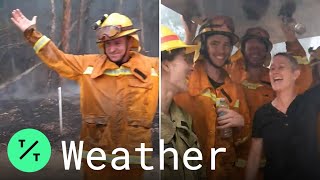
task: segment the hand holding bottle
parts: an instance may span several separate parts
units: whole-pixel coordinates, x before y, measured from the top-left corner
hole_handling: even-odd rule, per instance
[[[223,138],[228,138],[232,136],[232,128],[235,127],[239,127],[244,126],[244,120],[243,116],[236,112],[236,111],[229,109],[229,106],[224,98],[219,98],[216,105],[217,107],[217,112],[218,116],[217,120],[218,124],[217,129],[220,129],[220,136]]]

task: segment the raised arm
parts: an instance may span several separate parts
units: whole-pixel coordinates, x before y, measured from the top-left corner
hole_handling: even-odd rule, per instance
[[[189,19],[184,16],[181,15],[181,21],[183,25],[185,32],[185,43],[188,44],[193,44],[193,42],[192,41],[195,36],[198,24],[193,22]]]
[[[295,31],[290,28],[289,25],[285,24],[282,21],[280,25],[284,36],[285,36],[286,40],[286,46],[287,52],[289,52],[296,56],[306,57],[306,53],[304,49],[298,40],[296,36],[296,35]]]
[[[298,40],[296,36],[296,35],[295,31],[290,28],[287,24],[281,23],[281,28],[286,39],[286,46],[287,52],[291,53],[295,58],[298,61],[301,72],[300,76],[299,77],[296,82],[296,89],[299,94],[303,93],[304,92],[311,86],[312,82],[312,71],[304,49]]]
[[[51,68],[58,72],[62,76],[71,79],[76,80],[79,76],[83,74],[88,66],[93,66],[96,60],[101,58],[102,59],[106,57],[102,57],[98,58],[93,56],[104,56],[102,55],[84,55],[86,56],[79,55],[75,55],[67,54],[59,50],[51,40],[36,30],[36,15],[30,20],[24,16],[22,12],[18,9],[12,11],[12,15],[11,19],[14,24],[23,32],[25,37],[29,43],[33,46],[33,48],[40,59]]]

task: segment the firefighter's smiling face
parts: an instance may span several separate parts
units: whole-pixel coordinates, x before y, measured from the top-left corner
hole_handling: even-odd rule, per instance
[[[115,62],[115,63],[123,61],[123,59],[126,55],[128,47],[129,49],[129,45],[130,41],[129,38],[125,36],[126,37],[122,37],[115,39],[106,41],[104,45],[105,51],[105,53],[111,61]]]
[[[210,60],[215,66],[219,67],[223,67],[225,64],[228,58],[230,57],[232,49],[232,45],[229,37],[222,35],[218,35],[212,35],[207,38],[207,42],[206,43],[208,55]]]
[[[263,40],[253,39],[248,39],[245,45],[245,57],[249,66],[256,67],[262,67],[264,63],[268,53],[266,45],[261,41]]]

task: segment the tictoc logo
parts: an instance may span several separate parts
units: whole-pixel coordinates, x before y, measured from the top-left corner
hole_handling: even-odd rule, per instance
[[[11,138],[9,142],[7,151],[8,153],[8,157],[13,166],[19,170],[25,172],[35,172],[43,168],[48,162],[50,158],[51,154],[51,148],[50,143],[46,136],[41,132],[37,130],[33,129],[24,129],[15,133]]]

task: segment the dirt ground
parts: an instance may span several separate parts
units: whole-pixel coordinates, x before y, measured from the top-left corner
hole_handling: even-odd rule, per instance
[[[61,149],[61,140],[65,140],[67,141],[74,140],[78,140],[80,132],[81,124],[81,116],[79,108],[79,104],[76,99],[63,99],[63,133],[60,135],[58,104],[58,100],[53,97],[51,98],[45,98],[26,100],[0,100],[0,143],[7,144],[13,134],[18,131],[25,128],[32,128],[37,129],[44,133],[48,138],[50,142],[53,149]]]
[[[74,98],[63,98],[63,133],[60,135],[59,124],[58,101],[56,96],[50,96],[52,97],[25,99],[14,99],[0,100],[0,179],[38,179],[43,179],[47,180],[52,179],[81,179],[81,171],[76,171],[73,162],[69,171],[64,170],[63,160],[61,146],[61,141],[64,140],[68,142],[72,141],[78,141],[81,127],[81,116],[79,108],[79,97]],[[24,173],[17,170],[10,163],[7,156],[7,144],[14,133],[25,128],[32,128],[37,129],[44,133],[48,138],[52,147],[52,154],[49,162],[44,169],[34,173]],[[153,129],[155,149],[158,147],[158,123],[156,122]],[[158,179],[154,177],[159,176],[159,172],[155,171],[146,173],[145,179]],[[154,158],[154,164],[158,164],[158,157]],[[158,150],[153,152],[157,154]]]

